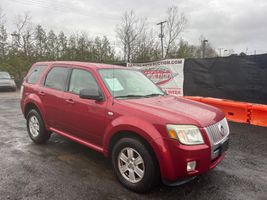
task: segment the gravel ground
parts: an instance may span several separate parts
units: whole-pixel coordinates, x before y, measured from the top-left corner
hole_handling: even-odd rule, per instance
[[[54,134],[46,145],[36,145],[31,142],[27,135],[25,121],[21,113],[19,105],[19,92],[13,93],[0,93],[0,199],[67,199],[164,199],[256,199],[263,200],[267,199],[267,128],[252,126],[244,124],[230,123],[231,135],[231,143],[226,157],[222,163],[213,170],[184,185],[176,187],[159,186],[149,193],[145,194],[137,194],[129,191],[120,185],[113,174],[110,163],[101,155],[81,145]]]

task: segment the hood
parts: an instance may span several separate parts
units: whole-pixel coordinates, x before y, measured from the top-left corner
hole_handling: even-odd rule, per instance
[[[120,100],[120,103],[140,111],[144,113],[153,115],[161,118],[162,122],[166,123],[175,124],[190,124],[195,125],[199,127],[206,127],[219,121],[224,117],[224,113],[217,108],[201,103],[179,97],[169,96],[164,96],[160,97],[135,99]]]

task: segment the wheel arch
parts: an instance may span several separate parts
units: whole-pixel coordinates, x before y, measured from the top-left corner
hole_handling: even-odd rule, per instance
[[[26,118],[30,110],[35,109],[36,110],[41,114],[40,110],[36,104],[32,102],[28,102],[25,107],[24,112],[25,113],[23,113],[25,118]]]
[[[152,146],[151,145],[146,139],[139,134],[135,132],[127,130],[121,130],[112,135],[112,136],[109,143],[108,148],[108,156],[110,157],[112,150],[115,145],[120,139],[128,137],[131,138],[137,139],[144,144],[153,155],[154,156],[156,157],[155,153]]]
[[[111,157],[112,151],[115,145],[120,139],[125,138],[133,138],[139,140],[142,144],[146,145],[145,146],[151,154],[154,160],[157,164],[157,170],[159,174],[160,177],[161,175],[160,163],[157,155],[154,148],[150,142],[141,135],[133,131],[125,130],[121,130],[112,135],[112,136],[109,143],[108,147],[108,151],[107,155],[110,159]]]
[[[40,115],[44,123],[47,130],[48,130],[48,126],[45,119],[45,112],[42,108],[38,102],[39,101],[27,101],[29,102],[25,103],[25,106],[23,110],[23,114],[25,118],[26,118],[30,110],[33,109],[37,110],[37,111]]]

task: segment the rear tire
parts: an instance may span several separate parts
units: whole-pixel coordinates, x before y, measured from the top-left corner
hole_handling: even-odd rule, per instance
[[[26,118],[27,120],[27,130],[29,135],[33,142],[34,142],[38,144],[42,144],[44,143],[50,138],[51,134],[45,128],[45,126],[42,118],[38,111],[34,109],[33,109],[29,111]]]
[[[153,155],[146,146],[146,145],[139,140],[134,138],[122,138],[117,142],[112,150],[112,161],[113,167],[115,174],[122,185],[131,190],[137,192],[145,192],[150,190],[154,187],[159,184],[160,180],[160,176],[157,163]]]

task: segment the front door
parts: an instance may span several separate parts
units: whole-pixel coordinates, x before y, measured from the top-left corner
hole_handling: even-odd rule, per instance
[[[86,89],[95,88],[100,89],[95,79],[92,74],[88,71],[83,69],[79,69],[73,68],[70,78],[68,91],[64,94],[65,114],[65,122],[64,126],[67,132],[72,135],[93,144],[97,145],[101,145],[101,140],[103,133],[105,129],[105,124],[106,102],[104,101],[99,102],[94,100],[88,99],[80,99],[79,94],[81,89]]]

